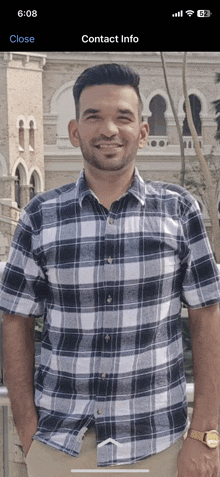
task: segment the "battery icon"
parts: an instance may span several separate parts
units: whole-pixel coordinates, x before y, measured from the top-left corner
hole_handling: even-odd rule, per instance
[[[200,17],[204,18],[205,17],[210,17],[212,13],[211,12],[210,10],[198,10],[197,12],[197,16]]]

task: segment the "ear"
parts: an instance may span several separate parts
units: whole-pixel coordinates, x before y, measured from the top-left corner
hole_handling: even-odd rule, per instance
[[[76,120],[70,120],[69,124],[68,125],[69,138],[71,142],[71,144],[75,147],[79,147],[80,143],[79,145],[78,130],[78,125]]]
[[[143,122],[140,123],[140,132],[139,145],[139,149],[142,149],[146,145],[149,134],[149,127],[148,123],[143,121]]]

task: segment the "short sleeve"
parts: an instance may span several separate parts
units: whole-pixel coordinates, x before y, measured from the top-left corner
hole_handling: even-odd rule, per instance
[[[182,223],[184,238],[187,244],[187,255],[183,258],[182,263],[184,271],[184,276],[182,286],[182,301],[189,307],[194,308],[198,308],[211,305],[220,302],[220,279],[219,270],[214,258],[199,207],[196,201],[192,198],[190,207],[188,207],[183,219]]]
[[[42,316],[44,312],[47,289],[47,281],[42,269],[37,261],[32,247],[34,231],[29,217],[25,210],[24,210],[17,226],[12,242],[8,260],[2,278],[0,290],[0,309],[8,313],[35,317]]]

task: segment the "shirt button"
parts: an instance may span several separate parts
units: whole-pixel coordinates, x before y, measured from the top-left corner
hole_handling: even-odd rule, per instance
[[[109,219],[109,224],[113,224],[114,222],[114,220],[111,216]]]
[[[107,378],[107,373],[102,373],[101,377],[104,379]]]
[[[112,298],[110,294],[107,299],[107,303],[110,304],[112,302]]]
[[[105,337],[105,341],[108,342],[110,340],[110,336],[107,334]]]
[[[102,409],[98,409],[97,412],[99,415],[103,414],[103,410]]]
[[[113,263],[113,259],[110,255],[107,260],[108,263],[111,264]]]

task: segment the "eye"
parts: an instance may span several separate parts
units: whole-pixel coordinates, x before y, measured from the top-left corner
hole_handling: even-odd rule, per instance
[[[130,117],[124,116],[119,116],[118,118],[121,122],[125,123],[132,122],[132,119]]]
[[[86,120],[86,121],[93,122],[100,119],[101,118],[97,115],[91,115],[87,117]]]

